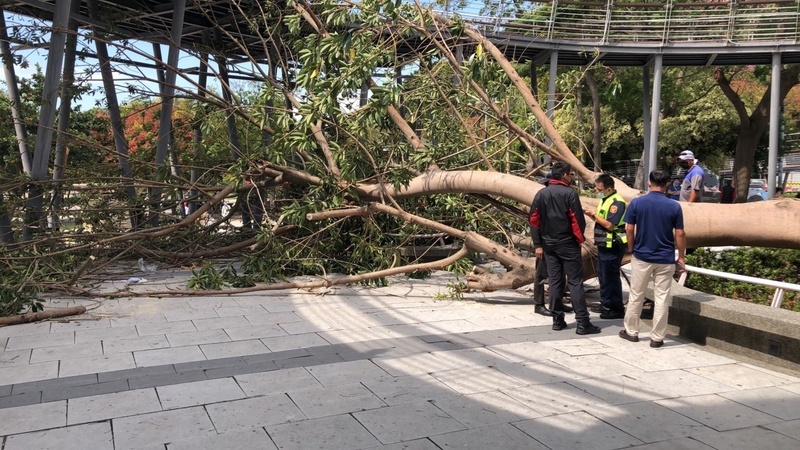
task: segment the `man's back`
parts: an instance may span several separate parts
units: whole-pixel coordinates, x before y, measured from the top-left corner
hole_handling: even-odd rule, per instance
[[[584,238],[583,234],[586,226],[578,196],[573,189],[560,182],[551,182],[548,186],[537,193],[531,207],[532,215],[531,222],[532,226],[534,220],[538,220],[538,234],[544,247],[549,247],[563,245],[569,243],[582,242]],[[536,244],[537,236],[533,236]]]
[[[634,199],[630,204],[625,218],[626,222],[636,226],[637,231],[635,235],[633,255],[637,258],[648,263],[667,264],[674,262],[674,253],[675,249],[674,230],[683,228],[683,219],[682,210],[679,204],[668,198],[662,192],[652,191],[645,195]]]

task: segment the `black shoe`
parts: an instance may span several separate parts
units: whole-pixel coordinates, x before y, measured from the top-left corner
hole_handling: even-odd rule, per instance
[[[631,342],[639,342],[639,338],[638,335],[632,335],[628,334],[626,330],[624,329],[619,332],[619,337],[620,337]]]
[[[625,314],[625,310],[619,311],[614,310],[610,310],[600,314],[600,318],[603,319],[617,319],[624,318]]]
[[[601,328],[593,325],[587,320],[587,321],[579,323],[576,329],[576,334],[583,335],[596,334],[601,332]]]
[[[597,313],[602,313],[610,311],[609,309],[605,307],[601,304],[591,306],[589,311]]]
[[[573,308],[570,306],[565,304],[563,305],[562,306],[562,311],[566,313],[570,313],[573,312]]]
[[[546,306],[542,305],[535,305],[535,313],[538,314],[545,316],[552,316],[551,312]]]
[[[557,317],[554,317],[554,321],[552,326],[552,330],[556,331],[560,331],[566,328],[567,328],[567,324],[563,316],[564,315],[561,315]]]
[[[662,341],[651,340],[650,343],[650,347],[655,348],[659,348],[663,346],[664,342]]]

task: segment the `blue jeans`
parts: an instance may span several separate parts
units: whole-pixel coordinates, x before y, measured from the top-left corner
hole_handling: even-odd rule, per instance
[[[600,292],[601,304],[606,308],[615,311],[623,311],[624,307],[622,297],[622,287],[620,275],[621,262],[625,253],[625,248],[621,246],[616,246],[611,248],[598,247],[597,273],[600,287]]]

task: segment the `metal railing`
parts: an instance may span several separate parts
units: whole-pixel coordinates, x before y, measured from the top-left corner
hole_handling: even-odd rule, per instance
[[[679,285],[684,285],[689,272],[703,275],[712,276],[736,281],[760,285],[775,288],[775,292],[771,304],[772,307],[777,308],[781,307],[785,291],[795,291],[800,292],[800,285],[791,283],[787,283],[747,276],[711,270],[689,265],[686,265],[686,271],[681,274],[678,281]]]
[[[438,11],[446,15],[458,14],[485,33],[497,33],[533,36],[548,40],[574,40],[597,44],[653,44],[714,42],[728,44],[738,44],[752,42],[778,42],[790,44],[800,44],[800,0],[730,0],[699,2],[682,2],[671,0],[659,3],[616,3],[612,0],[602,1],[574,1],[544,0],[524,3],[531,6],[513,17],[502,17],[472,13],[477,9],[469,1],[465,10]]]

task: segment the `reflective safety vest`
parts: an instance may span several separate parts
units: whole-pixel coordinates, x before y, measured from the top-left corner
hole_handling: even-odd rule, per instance
[[[612,231],[607,230],[598,224],[595,225],[595,242],[598,247],[612,248],[615,241],[615,236],[619,245],[627,245],[627,237],[625,231],[625,225],[623,220],[624,214],[621,214],[618,222]],[[624,199],[617,191],[609,196],[602,199],[596,210],[596,215],[606,220],[611,207],[616,201],[628,206]]]

